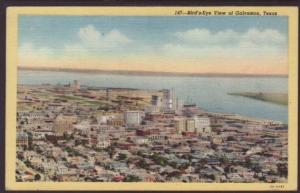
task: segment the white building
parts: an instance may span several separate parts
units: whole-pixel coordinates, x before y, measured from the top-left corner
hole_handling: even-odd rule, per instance
[[[111,145],[110,141],[107,136],[98,135],[97,138],[97,142],[96,147],[102,149],[109,147]]]
[[[144,137],[135,137],[134,140],[135,144],[141,145],[144,144],[148,144],[149,143],[149,139]]]
[[[124,117],[126,125],[132,126],[136,126],[141,124],[142,120],[142,112],[140,111],[126,111],[124,115]]]
[[[207,117],[199,117],[195,116],[194,118],[195,122],[195,130],[197,133],[201,133],[203,135],[209,135],[211,134],[210,119]]]
[[[82,134],[87,135],[88,131],[90,128],[91,127],[89,122],[87,121],[83,121],[78,124],[74,125],[74,128]]]
[[[97,115],[97,120],[98,124],[107,124],[108,121],[113,119],[116,117],[112,115],[99,115],[98,117]]]
[[[64,175],[68,173],[68,168],[66,166],[62,165],[58,165],[57,168],[57,174],[60,175]]]
[[[173,94],[171,90],[165,89],[163,91],[162,89],[163,95],[162,102],[163,108],[162,106],[163,110],[163,111],[167,111],[173,109]]]
[[[194,117],[195,121],[195,127],[198,128],[202,128],[209,127],[210,125],[210,119],[207,117],[196,117],[198,116]]]
[[[166,140],[166,136],[162,135],[149,135],[147,138],[148,140],[152,142],[157,141],[165,141]]]
[[[80,88],[80,82],[78,80],[74,80],[73,85],[74,90],[79,90]]]

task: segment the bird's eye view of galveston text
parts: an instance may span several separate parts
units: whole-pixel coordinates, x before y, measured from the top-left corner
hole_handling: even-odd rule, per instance
[[[288,168],[288,18],[283,16],[223,16],[200,17],[184,16],[59,16],[21,15],[18,20],[18,49],[16,153],[16,163],[15,178],[16,182],[148,182],[219,183],[287,183]]]

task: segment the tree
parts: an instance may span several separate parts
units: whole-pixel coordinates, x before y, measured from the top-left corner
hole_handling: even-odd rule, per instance
[[[246,159],[245,163],[244,161],[245,167],[250,168],[254,165],[253,164],[250,159]]]
[[[31,163],[28,159],[24,162],[27,167],[31,167]]]
[[[254,172],[255,171],[257,173],[261,172],[261,168],[262,169],[258,164],[254,164],[252,168]]]
[[[228,136],[227,139],[227,141],[234,141],[236,139],[232,136]]]
[[[176,162],[173,162],[169,163],[170,165],[171,166],[174,168],[178,168],[178,167]]]
[[[41,178],[40,174],[36,174],[34,177],[35,181],[39,181]]]
[[[114,154],[116,153],[115,149],[112,143],[111,147],[110,145],[106,150],[108,153],[110,157],[110,159],[112,159]]]
[[[284,176],[285,178],[288,174],[288,169],[286,165],[287,164],[278,163],[277,165],[278,173],[280,176]]]
[[[166,166],[168,163],[167,159],[163,157],[158,155],[159,154],[153,154],[151,157],[152,160],[157,164],[161,165],[162,166]]]
[[[262,181],[266,181],[266,177],[264,176],[262,176],[258,178],[260,179],[258,180]]]
[[[137,155],[141,157],[145,156],[144,155],[142,151],[138,150]]]
[[[138,166],[142,168],[147,169],[149,168],[149,166],[145,160],[143,159],[142,159],[138,162]]]
[[[122,153],[121,152],[118,156],[118,160],[123,160],[127,159],[127,155]]]
[[[220,159],[221,163],[228,164],[229,163],[229,159],[225,156],[222,156]]]
[[[133,175],[129,175],[125,177],[127,178],[124,179],[124,182],[138,182],[143,181],[137,176]]]

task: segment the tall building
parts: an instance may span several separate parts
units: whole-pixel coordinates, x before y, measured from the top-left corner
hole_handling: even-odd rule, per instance
[[[80,90],[80,84],[78,80],[74,80],[73,85],[74,90]]]
[[[164,89],[162,90],[163,94],[162,102],[163,104],[163,111],[165,111],[172,110],[173,108],[173,95],[172,91],[171,91],[167,89]]]
[[[156,95],[152,95],[151,100],[151,105],[158,106],[162,105],[161,104],[161,98],[160,97]]]
[[[110,91],[107,87],[106,89],[106,100],[109,101],[110,99]]]
[[[141,124],[142,120],[142,112],[140,111],[126,111],[124,115],[124,118],[126,125],[131,126],[136,126]]]
[[[66,132],[69,132],[73,130],[73,124],[74,120],[73,119],[68,117],[69,116],[58,116],[55,120],[53,124],[53,132],[58,136],[64,136],[62,135]]]
[[[146,110],[149,112],[159,112],[162,106],[162,102],[161,97],[160,97],[156,95],[152,95],[151,102],[151,106],[148,106],[150,107]]]
[[[175,109],[176,113],[181,114],[182,114],[183,105],[183,101],[179,100],[177,96],[175,103]]]

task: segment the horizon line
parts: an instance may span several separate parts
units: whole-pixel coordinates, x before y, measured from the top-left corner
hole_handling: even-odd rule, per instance
[[[87,73],[91,73],[95,74],[99,73],[107,74],[128,75],[132,75],[153,76],[157,75],[174,76],[189,76],[193,77],[197,76],[208,77],[288,77],[288,74],[261,74],[233,73],[215,73],[201,72],[197,73],[183,72],[171,72],[155,71],[151,71],[123,70],[112,70],[90,69],[79,69],[52,67],[32,67],[18,66],[17,68],[18,70],[31,71],[47,71],[68,72]]]

